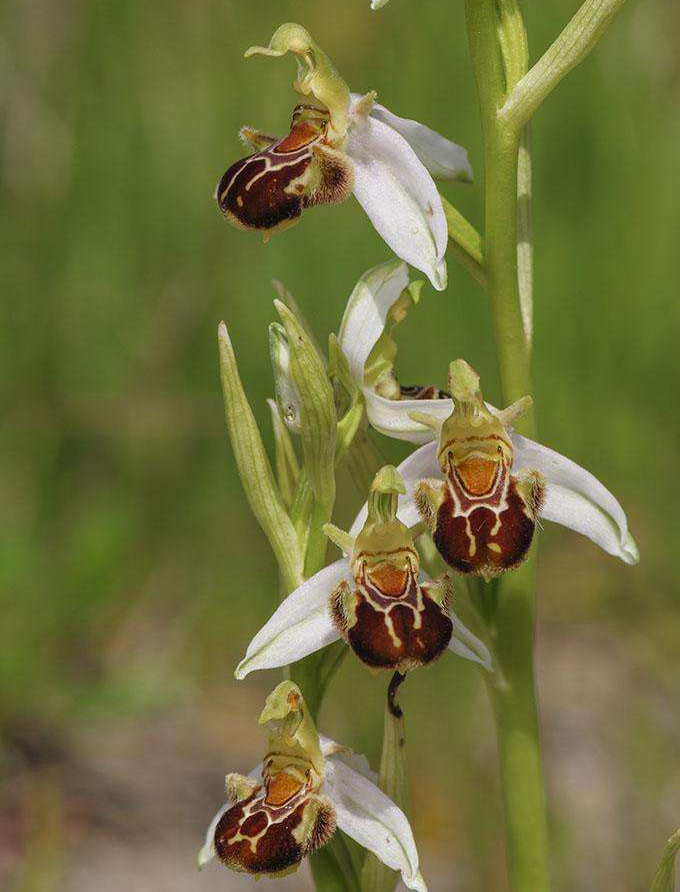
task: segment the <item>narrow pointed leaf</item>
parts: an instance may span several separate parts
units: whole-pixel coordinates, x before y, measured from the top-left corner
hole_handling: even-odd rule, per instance
[[[302,580],[302,560],[295,531],[276,484],[270,463],[239,376],[235,357],[225,323],[221,323],[218,332],[218,341],[220,361],[220,373],[223,391],[226,423],[242,484],[252,511],[270,542],[287,588],[294,589]]]

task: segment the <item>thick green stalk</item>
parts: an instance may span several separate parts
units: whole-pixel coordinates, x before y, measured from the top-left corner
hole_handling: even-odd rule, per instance
[[[518,163],[521,129],[500,120],[498,113],[509,90],[523,74],[527,64],[526,39],[517,0],[466,0],[466,18],[480,102],[485,145],[485,263],[504,402],[505,406],[531,392],[530,349],[522,318],[518,272]],[[546,808],[534,674],[535,546],[531,560],[520,569],[503,577],[497,584],[497,604],[489,620],[501,672],[489,686],[497,728],[505,816],[508,871],[513,892],[546,892],[550,889]],[[524,418],[520,429],[531,436],[533,430],[533,415]]]

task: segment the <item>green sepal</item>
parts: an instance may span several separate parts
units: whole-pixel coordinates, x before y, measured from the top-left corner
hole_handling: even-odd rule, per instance
[[[651,887],[650,892],[674,892],[676,885],[676,863],[678,854],[680,850],[680,828],[670,838],[667,843],[663,853],[662,858],[656,873]]]
[[[279,491],[285,506],[290,511],[300,474],[298,459],[288,430],[281,417],[279,408],[275,400],[269,399],[268,403],[271,414],[275,446],[275,456],[276,474]]]
[[[336,430],[336,414],[332,388],[323,364],[304,327],[289,308],[279,300],[274,300],[275,307],[285,327],[290,351],[290,366],[291,376],[300,398],[300,434],[305,467],[307,471],[315,499],[322,504],[332,508],[335,496],[335,480],[334,473]]]
[[[218,331],[218,339],[220,374],[224,398],[225,418],[240,478],[251,510],[267,537],[277,560],[284,583],[288,591],[295,589],[303,580],[303,562],[295,531],[276,483],[270,462],[260,436],[256,421],[248,401],[240,379],[235,356],[225,323],[221,322]]]

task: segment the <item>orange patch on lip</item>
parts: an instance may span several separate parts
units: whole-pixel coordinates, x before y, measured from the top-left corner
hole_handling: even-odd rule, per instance
[[[271,778],[268,784],[265,802],[269,805],[277,807],[282,805],[286,802],[301,789],[302,783],[297,779],[286,772],[280,772]]]
[[[307,122],[303,122],[295,124],[288,135],[276,145],[276,151],[282,153],[294,152],[305,147],[319,136],[319,129]]]
[[[368,575],[371,581],[384,595],[391,596],[398,596],[404,593],[408,577],[407,571],[403,570],[391,563],[385,562],[380,564],[376,567],[368,571]]]
[[[485,494],[491,489],[495,479],[499,463],[490,459],[474,457],[459,462],[456,466],[456,470],[467,492],[473,495],[478,496]]]

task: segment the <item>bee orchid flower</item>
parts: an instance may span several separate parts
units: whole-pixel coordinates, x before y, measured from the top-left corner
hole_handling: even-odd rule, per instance
[[[397,467],[407,491],[400,499],[397,515],[409,528],[423,521],[430,527],[435,543],[445,560],[459,572],[476,573],[488,578],[515,566],[525,558],[539,517],[553,521],[587,536],[607,552],[629,564],[638,563],[639,553],[620,503],[592,474],[558,452],[513,432],[512,424],[532,403],[527,396],[501,412],[483,401],[476,372],[464,360],[456,360],[450,367],[449,386],[454,398],[428,399],[407,408],[412,427],[403,420],[404,402],[395,401],[391,423],[383,418],[379,429],[397,438],[430,440]],[[365,505],[353,524],[351,533],[361,528],[368,513]]]
[[[400,872],[405,886],[417,892],[428,892],[419,868],[419,859],[412,832],[406,816],[374,783],[366,760],[318,733],[299,689],[292,681],[283,681],[268,697],[258,722],[270,728],[268,750],[263,761],[248,776],[229,774],[226,778],[227,801],[219,810],[210,824],[198,860],[201,868],[217,856],[223,864],[236,871],[256,875],[281,876],[295,871],[304,857],[326,844],[338,828],[375,855],[387,866]]]
[[[358,658],[371,669],[406,672],[435,661],[446,649],[491,669],[491,657],[486,646],[449,611],[452,584],[448,574],[433,582],[420,573],[419,557],[407,528],[396,517],[398,494],[406,492],[401,479],[392,466],[386,466],[376,475],[369,498],[367,518],[355,538],[328,524],[323,530],[347,555],[309,578],[287,597],[251,642],[235,674],[240,680],[256,669],[280,667],[296,661],[340,638],[345,640]]]
[[[294,109],[290,132],[281,139],[249,127],[242,128],[241,137],[256,152],[230,166],[221,179],[215,194],[220,208],[229,221],[242,228],[259,231],[265,236],[296,223],[304,210],[317,204],[340,202],[353,193],[379,233],[395,254],[425,273],[438,291],[446,288],[447,274],[444,257],[449,233],[441,199],[432,177],[471,180],[472,174],[465,150],[423,125],[397,116],[375,102],[376,93],[352,94],[328,57],[303,27],[289,22],[275,32],[268,47],[250,47],[245,56],[260,54],[278,57],[290,51],[297,57],[298,73],[293,88],[306,100]]]

